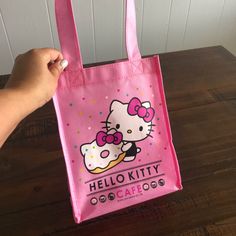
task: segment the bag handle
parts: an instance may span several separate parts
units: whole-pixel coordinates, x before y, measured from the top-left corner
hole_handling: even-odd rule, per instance
[[[68,70],[74,71],[78,69],[82,71],[83,69],[83,65],[79,43],[76,27],[74,19],[72,7],[71,0],[55,0],[55,10],[57,26],[60,43],[63,55],[69,61]],[[129,61],[137,61],[141,59],[141,55],[138,46],[137,36],[136,29],[136,18],[135,5],[134,0],[126,0],[126,23],[125,27],[126,43],[126,47]]]

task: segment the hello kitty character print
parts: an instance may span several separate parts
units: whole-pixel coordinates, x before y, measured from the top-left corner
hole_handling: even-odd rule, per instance
[[[153,132],[153,126],[155,126],[152,122],[156,111],[151,107],[151,103],[149,101],[141,102],[139,98],[134,97],[127,103],[123,103],[118,100],[113,100],[110,106],[110,111],[106,120],[101,122],[105,124],[104,129],[106,131],[100,131],[96,134],[96,138],[90,143],[82,144],[80,148],[82,154],[84,158],[84,162],[87,169],[90,173],[99,174],[104,172],[112,168],[121,162],[129,162],[135,160],[137,154],[141,152],[141,148],[135,144],[151,136],[151,132]]]

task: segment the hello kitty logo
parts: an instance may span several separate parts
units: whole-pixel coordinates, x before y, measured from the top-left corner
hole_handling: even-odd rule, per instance
[[[113,100],[110,106],[110,110],[106,121],[101,121],[106,125],[102,128],[106,131],[100,131],[96,134],[96,138],[91,143],[83,144],[81,146],[81,152],[84,158],[85,166],[90,173],[97,174],[102,173],[112,168],[123,161],[128,162],[132,161],[136,158],[137,154],[141,152],[141,148],[136,146],[136,143],[141,141],[149,137],[152,137],[151,132],[153,132],[153,126],[155,126],[152,122],[155,115],[155,110],[151,106],[150,102],[141,102],[139,98],[133,97],[127,104],[117,100]]]

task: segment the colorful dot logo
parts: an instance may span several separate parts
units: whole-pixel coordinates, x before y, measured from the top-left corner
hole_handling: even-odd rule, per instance
[[[155,189],[157,186],[157,182],[156,181],[152,181],[151,184],[150,184],[153,189]]]
[[[111,192],[111,193],[108,194],[108,199],[112,201],[115,199],[115,194]]]
[[[105,195],[101,195],[99,198],[99,200],[101,203],[105,203],[106,201],[106,196]]]
[[[97,198],[93,197],[94,198],[91,198],[90,202],[92,205],[96,205],[98,201]]]
[[[165,184],[165,183],[164,179],[160,179],[159,178],[158,183],[160,186],[164,186]]]
[[[149,184],[145,183],[144,182],[143,186],[142,186],[145,191],[149,190]]]

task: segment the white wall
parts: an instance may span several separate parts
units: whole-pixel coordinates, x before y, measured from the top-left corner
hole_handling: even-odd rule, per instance
[[[136,0],[137,18],[138,39],[142,55],[152,54],[193,48],[217,45],[222,45],[236,55],[236,0]],[[0,74],[6,74],[10,73],[14,59],[17,55],[31,48],[40,47],[59,47],[54,15],[54,0],[0,0]],[[124,4],[123,0],[73,0],[74,9],[78,30],[83,58],[84,63],[90,63],[115,59],[122,58],[126,56],[123,31],[124,9]]]

